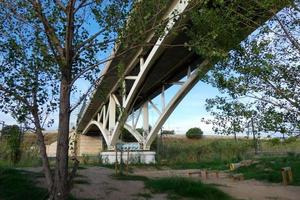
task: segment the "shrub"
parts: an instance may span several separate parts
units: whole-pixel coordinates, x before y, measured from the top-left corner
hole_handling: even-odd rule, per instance
[[[285,144],[289,144],[295,142],[296,142],[297,138],[293,136],[291,136],[284,141]]]
[[[203,131],[199,128],[195,128],[197,127],[189,129],[186,133],[186,137],[192,139],[197,139],[202,138],[203,134]]]
[[[3,128],[2,132],[5,139],[7,143],[7,147],[9,151],[10,157],[10,159],[13,164],[17,164],[20,161],[21,157],[21,147],[22,133],[20,129],[17,125],[13,125],[11,126],[7,126]]]
[[[280,143],[280,139],[278,138],[273,138],[269,140],[270,144],[273,146],[279,145]]]
[[[163,135],[174,135],[175,133],[175,131],[173,130],[164,130],[160,133]]]

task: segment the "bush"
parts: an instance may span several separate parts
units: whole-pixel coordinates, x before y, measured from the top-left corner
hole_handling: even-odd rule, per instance
[[[297,138],[293,136],[291,136],[285,140],[284,141],[285,144],[289,144],[297,141]]]
[[[22,133],[20,129],[17,125],[13,125],[11,126],[6,126],[2,129],[2,133],[5,140],[6,140],[8,151],[9,151],[10,159],[13,164],[17,164],[20,161],[21,157],[21,147]]]
[[[175,131],[173,130],[164,130],[160,133],[163,135],[174,135],[175,133]]]
[[[189,129],[186,133],[186,137],[192,139],[197,139],[202,138],[203,134],[203,131],[199,128],[195,128],[197,127]]]
[[[280,143],[280,139],[278,138],[273,138],[269,140],[270,144],[273,146],[279,145]]]

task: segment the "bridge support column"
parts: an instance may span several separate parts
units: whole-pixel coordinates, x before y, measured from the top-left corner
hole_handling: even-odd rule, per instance
[[[148,106],[148,102],[147,102],[145,103],[144,103],[142,107],[143,119],[143,137],[145,140],[145,138],[149,133],[149,113]]]

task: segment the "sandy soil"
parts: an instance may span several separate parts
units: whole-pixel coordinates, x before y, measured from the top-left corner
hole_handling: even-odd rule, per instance
[[[284,186],[277,184],[266,183],[254,180],[236,181],[231,178],[225,173],[220,173],[218,179],[215,173],[210,172],[208,178],[206,178],[203,172],[201,177],[197,174],[189,176],[189,172],[199,172],[199,170],[158,170],[151,168],[144,168],[140,169],[135,169],[133,174],[145,176],[152,178],[174,176],[178,176],[191,177],[195,179],[203,181],[205,183],[213,184],[220,189],[238,199],[251,200],[300,200],[300,186]],[[76,184],[72,191],[73,195],[78,198],[92,199],[99,200],[103,199],[108,200],[141,200],[145,199],[162,200],[167,199],[167,194],[151,194],[150,191],[144,188],[144,185],[142,181],[134,181],[114,180],[111,176],[114,172],[114,170],[101,167],[90,167],[86,169],[79,170],[79,175],[76,179]],[[37,172],[41,170],[40,168],[32,168],[26,170]]]

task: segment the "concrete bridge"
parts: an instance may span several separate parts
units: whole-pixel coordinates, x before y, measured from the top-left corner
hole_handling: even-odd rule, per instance
[[[112,59],[106,66],[102,72],[102,77],[98,86],[88,102],[86,102],[78,118],[76,132],[83,134],[91,134],[96,133],[100,134],[105,142],[108,151],[101,154],[108,159],[108,162],[114,162],[114,150],[120,139],[121,130],[124,128],[133,135],[137,142],[139,152],[144,155],[144,162],[154,162],[154,152],[149,152],[152,143],[158,134],[162,126],[180,102],[193,87],[210,68],[208,62],[191,51],[176,44],[183,44],[188,39],[184,32],[175,35],[170,34],[180,20],[173,21],[175,10],[177,15],[185,11],[188,7],[188,0],[174,0],[163,17],[165,19],[170,19],[166,25],[165,34],[154,42],[156,44],[150,47],[135,49],[126,54],[125,56]],[[165,96],[165,91],[174,84],[182,86],[167,103]],[[151,107],[157,112],[159,116],[154,124],[150,128],[149,119],[149,107]],[[124,77],[119,76],[117,67],[121,60],[124,66]],[[160,108],[151,101],[159,95],[161,96]],[[137,125],[140,117],[142,121],[142,133],[137,131]],[[147,39],[147,42],[155,40],[152,33]],[[118,53],[117,49],[112,56]],[[171,48],[166,48],[166,46],[174,46]]]

